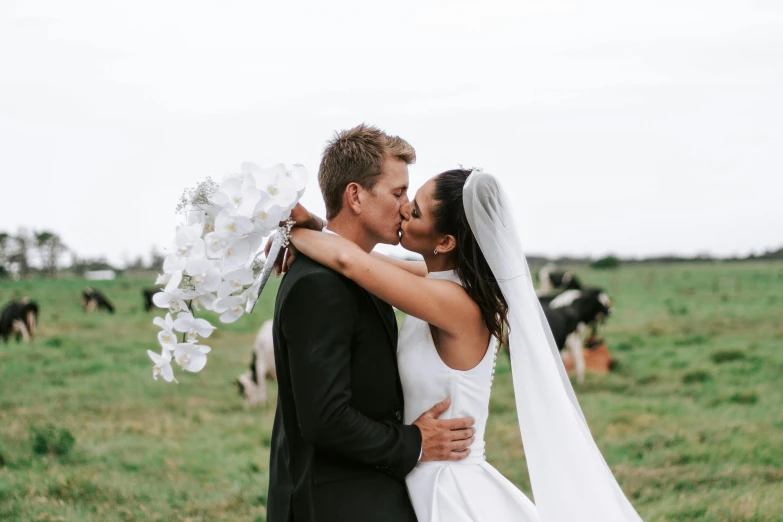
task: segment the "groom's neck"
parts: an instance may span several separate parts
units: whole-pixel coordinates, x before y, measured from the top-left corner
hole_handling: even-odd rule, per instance
[[[371,238],[365,229],[357,221],[356,216],[348,216],[341,213],[328,222],[327,228],[338,235],[355,243],[368,253],[376,246],[377,242]]]

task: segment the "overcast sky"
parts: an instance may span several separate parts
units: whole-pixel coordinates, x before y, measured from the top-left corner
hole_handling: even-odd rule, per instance
[[[304,162],[312,179],[303,203],[323,213],[316,177],[320,152],[333,131],[368,121],[405,138],[417,148],[418,163],[410,169],[413,190],[434,174],[457,165],[479,166],[500,177],[515,202],[525,251],[553,255],[745,253],[783,246],[783,3],[778,0],[685,0],[642,2],[604,0],[328,2],[0,0],[0,230],[15,231],[19,226],[55,230],[79,254],[118,261],[149,252],[151,245],[166,246],[173,237],[176,204],[181,191],[208,176],[218,179],[247,160],[262,164]]]

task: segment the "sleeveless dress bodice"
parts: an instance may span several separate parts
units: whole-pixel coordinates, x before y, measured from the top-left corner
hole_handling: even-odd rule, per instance
[[[409,494],[419,522],[490,522],[532,522],[538,520],[534,506],[527,497],[484,460],[485,433],[489,412],[490,394],[494,375],[498,342],[492,338],[482,359],[474,368],[465,371],[452,369],[443,362],[436,349],[429,324],[412,316],[406,316],[398,338],[397,357],[405,404],[405,423],[410,424],[435,404],[447,398],[451,398],[451,406],[438,418],[445,419],[467,417],[475,419],[475,439],[470,448],[470,456],[461,461],[419,463],[406,478]],[[454,271],[428,273],[427,277],[451,281],[462,285]]]
[[[470,446],[471,454],[470,459],[484,459],[484,434],[487,422],[491,385],[494,375],[497,341],[492,337],[484,357],[474,368],[465,371],[452,369],[442,361],[434,344],[429,323],[408,315],[405,320],[398,339],[397,357],[405,403],[405,424],[411,424],[423,413],[428,410],[435,404],[447,398],[451,398],[451,406],[439,418],[444,419],[471,417],[475,419],[475,442]],[[460,283],[453,271],[429,273],[427,277],[450,280],[458,284]]]

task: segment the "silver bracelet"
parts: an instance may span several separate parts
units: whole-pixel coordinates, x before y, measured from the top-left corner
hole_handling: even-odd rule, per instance
[[[282,248],[287,248],[290,242],[291,231],[294,226],[296,222],[289,217],[285,222],[284,225],[279,228],[279,232],[283,239],[282,244]]]

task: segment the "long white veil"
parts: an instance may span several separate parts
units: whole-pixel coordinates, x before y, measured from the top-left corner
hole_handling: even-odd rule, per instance
[[[512,217],[510,204],[497,179],[489,174],[475,169],[468,178],[463,191],[464,208],[471,228],[508,304],[509,342],[513,382],[519,422],[535,502],[540,522],[599,522],[642,521],[621,490],[593,439],[564,367],[549,326],[535,292],[531,276]]]

